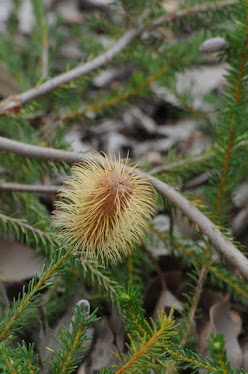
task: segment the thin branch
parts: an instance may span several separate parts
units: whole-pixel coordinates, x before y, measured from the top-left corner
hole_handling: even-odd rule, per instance
[[[25,157],[38,160],[49,161],[55,161],[59,162],[64,161],[68,163],[74,163],[79,161],[83,158],[85,158],[85,154],[80,155],[80,153],[55,149],[36,146],[31,145],[2,137],[0,137],[0,150],[3,151]]]
[[[248,279],[248,259],[228,240],[208,218],[182,195],[169,185],[148,174],[147,176],[152,184],[159,194],[169,200],[172,204],[189,218],[211,242],[218,251],[230,261],[239,271],[244,277]],[[39,147],[0,137],[0,150],[16,154],[22,156],[42,160],[65,161],[70,163],[82,161],[87,161],[90,157],[90,155],[86,156],[75,152],[64,151],[51,148]],[[143,174],[142,170],[136,172]]]
[[[126,32],[113,47],[108,50],[94,59],[67,72],[59,75],[45,82],[39,86],[31,89],[18,95],[10,96],[4,100],[0,104],[0,115],[2,115],[15,112],[20,110],[22,106],[32,100],[42,96],[52,91],[58,87],[73,80],[77,79],[88,74],[93,71],[105,65],[113,59],[117,55],[123,50],[133,41],[135,37],[139,35],[144,26],[140,24],[140,25],[133,28]]]
[[[183,192],[185,190],[193,189],[202,185],[206,183],[209,179],[209,173],[207,172],[205,172],[183,183],[182,188]],[[211,172],[213,173],[213,169]]]
[[[81,154],[77,152],[67,151],[51,148],[49,148],[31,145],[3,137],[0,136],[0,151],[3,151],[21,156],[30,158],[38,160],[51,161],[59,162],[64,161],[70,164],[78,162],[83,159],[92,158],[92,155],[89,150],[89,154],[87,157],[86,153]],[[185,160],[181,160],[167,165],[152,169],[150,173],[153,174],[157,174],[161,172],[168,171],[178,167],[187,165],[192,163],[193,164],[199,161],[207,160],[208,158],[212,157],[212,153],[210,154],[205,154],[197,156],[193,159]]]
[[[199,13],[207,12],[213,10],[222,8],[230,6],[237,4],[238,3],[234,0],[229,0],[225,1],[218,1],[216,2],[203,4],[193,8],[186,10],[179,11],[175,13],[167,14],[156,19],[144,28],[147,29],[151,29],[156,28],[174,20],[184,18],[191,15],[196,15]]]
[[[171,163],[167,165],[163,165],[152,169],[150,172],[150,174],[154,175],[155,174],[161,174],[165,172],[169,172],[172,170],[191,165],[199,162],[210,161],[213,156],[213,152],[211,151],[206,151],[204,154],[198,155],[193,158],[191,156],[190,158],[177,161]]]
[[[31,89],[18,95],[12,95],[0,102],[0,116],[6,114],[18,112],[22,107],[25,104],[32,100],[42,96],[62,85],[86,75],[105,65],[121,52],[138,36],[144,31],[150,30],[170,22],[176,19],[180,19],[190,15],[194,15],[202,12],[206,12],[214,9],[233,5],[237,2],[233,0],[224,1],[220,1],[202,5],[183,11],[166,15],[158,18],[144,26],[142,20],[145,16],[138,20],[137,25],[129,30],[108,50],[92,60],[71,70],[54,77],[45,82],[39,86]]]
[[[184,335],[182,341],[180,342],[180,346],[184,346],[186,343],[191,331],[194,319],[195,319],[196,312],[200,298],[202,293],[205,280],[207,275],[207,271],[205,266],[202,266],[197,283],[194,294],[190,311],[189,317],[187,323],[186,332],[185,330]]]
[[[64,186],[46,185],[33,185],[23,184],[11,183],[4,182],[0,183],[0,191],[7,191],[24,192],[41,193],[45,193],[52,194],[57,193],[58,189],[64,188]]]

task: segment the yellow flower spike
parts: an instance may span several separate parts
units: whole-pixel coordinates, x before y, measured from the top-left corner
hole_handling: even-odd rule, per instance
[[[72,175],[64,183],[70,187],[59,191],[60,201],[56,202],[55,219],[55,225],[61,229],[60,233],[65,242],[73,244],[76,250],[80,250],[87,257],[95,258],[100,257],[104,263],[109,261],[116,262],[131,252],[133,244],[141,241],[148,222],[153,216],[155,212],[155,191],[147,179],[135,172],[135,168],[127,168],[127,158],[124,162],[119,158],[103,156],[97,153],[94,159],[74,165],[72,169]]]

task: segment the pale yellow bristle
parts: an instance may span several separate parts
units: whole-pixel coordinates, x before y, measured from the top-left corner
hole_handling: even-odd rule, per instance
[[[148,221],[152,219],[155,211],[155,191],[146,178],[139,175],[127,168],[127,160],[124,162],[112,156],[108,158],[97,154],[94,160],[76,165],[72,167],[72,176],[64,182],[70,187],[59,192],[61,200],[56,203],[55,218],[55,225],[60,228],[61,235],[64,240],[73,244],[76,250],[82,251],[82,255],[89,257],[100,257],[104,263],[110,261],[114,262],[129,254],[134,243],[141,242]]]

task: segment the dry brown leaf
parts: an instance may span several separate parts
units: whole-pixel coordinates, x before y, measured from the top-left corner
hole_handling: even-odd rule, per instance
[[[163,310],[166,308],[170,308],[174,307],[175,310],[179,311],[183,311],[184,308],[183,307],[181,302],[167,289],[162,289],[161,292],[160,296],[154,309],[153,316],[151,317],[155,320],[157,320],[158,316],[157,312]]]
[[[35,23],[35,18],[32,5],[32,1],[30,0],[23,0],[21,3],[18,14],[19,26],[19,30],[21,33],[29,35],[32,31],[34,27]]]
[[[94,340],[95,344],[93,345],[88,357],[86,359],[79,367],[77,373],[82,374],[86,373],[89,374],[94,374],[98,370],[105,366],[111,366],[119,362],[117,358],[113,355],[113,351],[118,352],[118,348],[117,348],[115,339],[115,335],[112,330],[109,322],[110,322],[108,318],[104,316],[100,321],[96,322],[95,327],[95,333]]]
[[[77,2],[76,0],[72,0],[68,1],[66,0],[62,0],[64,1],[59,2],[57,6],[57,12],[61,14],[63,18],[64,23],[69,24],[80,24],[84,21],[83,16],[79,10],[77,6]]]
[[[176,310],[181,311],[184,309],[180,301],[180,295],[184,292],[186,287],[188,283],[188,279],[182,271],[173,270],[163,273],[164,281],[164,285],[162,285],[161,278],[160,276],[152,279],[145,291],[145,308],[148,314],[150,314],[155,320],[157,317],[157,311],[166,308],[170,308],[174,305]]]
[[[172,13],[178,10],[179,2],[179,0],[165,0],[164,2],[163,0],[162,6],[168,13]]]
[[[212,327],[214,333],[221,333],[224,335],[225,343],[225,348],[227,353],[227,357],[233,367],[239,367],[241,364],[241,350],[240,345],[237,338],[240,333],[241,329],[242,323],[241,319],[238,313],[230,310],[229,299],[225,297],[210,308],[209,314]]]
[[[198,352],[204,356],[207,356],[209,352],[207,347],[208,343],[212,330],[212,326],[210,321],[208,319],[201,327],[200,331],[197,337],[197,342]]]
[[[44,261],[41,256],[37,255],[34,250],[29,247],[13,241],[5,239],[0,239],[0,280],[6,282],[20,282],[26,279],[30,279],[36,275],[40,276],[42,268]]]

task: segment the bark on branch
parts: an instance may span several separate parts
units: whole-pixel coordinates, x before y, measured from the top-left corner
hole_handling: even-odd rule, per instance
[[[11,183],[3,182],[1,183],[0,184],[0,191],[7,191],[22,192],[41,193],[52,194],[56,194],[58,190],[59,189],[63,188],[63,186],[49,185],[40,185],[32,184],[34,185]]]
[[[25,157],[38,160],[59,162],[64,161],[70,164],[78,161],[83,158],[88,157],[84,154],[80,155],[80,153],[68,151],[59,150],[59,149],[48,148],[37,146],[31,145],[17,141],[2,137],[0,137],[0,150],[9,153],[11,153]]]
[[[93,71],[105,65],[113,59],[117,55],[129,45],[132,41],[140,32],[143,26],[138,26],[138,27],[131,29],[125,33],[119,41],[111,48],[104,53],[94,59],[67,72],[54,77],[37,87],[31,89],[18,95],[11,96],[4,100],[0,104],[0,115],[11,113],[18,111],[23,105],[32,100],[42,96],[52,91],[58,87],[73,80],[77,79],[88,74]]]

